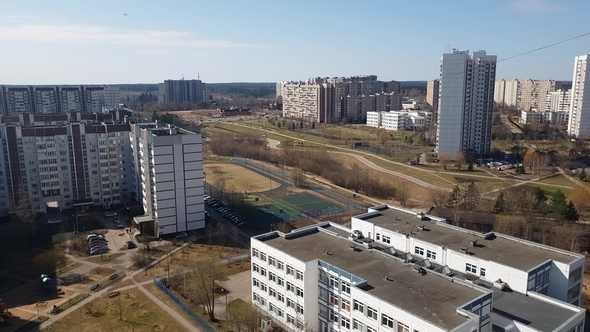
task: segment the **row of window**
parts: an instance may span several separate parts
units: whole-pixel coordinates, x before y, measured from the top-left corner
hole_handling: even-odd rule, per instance
[[[332,288],[336,289],[340,289],[343,293],[351,295],[350,294],[350,290],[351,286],[350,282],[342,281],[338,276],[330,275],[328,279],[328,274],[324,271],[320,270],[319,273],[319,280],[321,283],[329,285]]]
[[[421,247],[415,246],[415,250],[414,253],[421,256],[425,257],[434,261],[436,261],[436,258],[437,256],[435,251],[427,250],[426,251],[426,256],[425,253],[425,249]]]
[[[303,272],[287,264],[285,270],[287,275],[290,275],[294,277],[298,280],[303,280]],[[285,266],[283,262],[269,255],[268,258],[268,264],[274,267],[279,270],[284,270]],[[252,248],[252,256],[258,258],[262,261],[267,262],[267,257],[266,253],[260,252],[258,249]]]

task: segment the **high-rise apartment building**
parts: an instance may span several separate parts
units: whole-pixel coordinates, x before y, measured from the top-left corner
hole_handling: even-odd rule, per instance
[[[10,115],[20,113],[49,114],[63,114],[67,112],[76,111],[84,113],[97,113],[102,112],[103,107],[111,108],[120,102],[119,97],[119,91],[118,87],[106,86],[75,86],[71,85],[57,86],[26,86],[0,85],[0,115]]]
[[[460,152],[482,155],[489,154],[491,146],[492,117],[496,63],[496,56],[487,55],[485,51],[472,52],[454,50],[452,54],[443,54],[441,64],[440,95],[438,113],[437,140],[437,154],[448,153],[453,158]]]
[[[401,109],[400,83],[396,81],[378,81],[376,75],[356,76],[346,78],[341,77],[333,78],[311,78],[304,82],[281,82],[280,88],[283,98],[283,116],[288,117],[301,118],[311,121],[316,121],[324,123],[332,123],[344,120],[348,122],[362,123],[366,122],[366,112],[397,110]]]
[[[139,124],[130,124],[131,138],[135,171],[138,176],[134,180],[139,200],[143,206],[145,214],[157,219],[157,231],[158,235],[170,234],[205,228],[204,209],[204,181],[202,157],[202,140],[201,136],[182,129],[161,123]]]
[[[561,83],[551,80],[536,80],[528,79],[516,80],[518,79],[506,80],[501,80],[495,81],[494,101],[500,106],[504,106],[509,107],[514,106],[517,110],[526,111],[534,110],[543,111],[545,110],[548,94],[560,88]]]
[[[162,83],[159,83],[159,92],[158,101],[161,103],[175,103],[180,104],[187,103],[192,104],[205,101],[207,94],[206,84],[199,80],[186,80],[183,79],[179,80],[166,80]]]
[[[438,110],[439,92],[439,86],[440,80],[436,79],[438,80],[432,80],[427,82],[426,102],[433,108],[435,112]]]
[[[575,57],[571,94],[571,101],[570,114],[568,128],[568,134],[576,137],[585,139],[590,138],[590,72],[588,69],[588,55],[584,55]]]
[[[553,91],[548,93],[545,108],[545,110],[558,111],[569,111],[571,107],[571,90],[567,90],[559,89],[560,90]]]
[[[203,176],[201,145],[201,136],[163,123],[137,123],[137,119],[130,124],[131,111],[124,109],[103,113],[90,113],[73,112],[45,115],[22,113],[0,117],[0,156],[0,210],[0,215],[7,215],[12,203],[19,199],[27,199],[33,211],[41,213],[46,212],[49,206],[62,210],[84,205],[101,206],[106,208],[127,203],[142,202],[146,214],[156,219],[156,223],[163,234],[170,234],[204,227]]]

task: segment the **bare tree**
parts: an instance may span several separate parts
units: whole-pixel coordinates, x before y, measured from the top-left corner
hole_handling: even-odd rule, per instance
[[[459,171],[460,171],[462,167],[466,162],[466,158],[464,153],[460,151],[456,153],[455,160],[455,164],[457,167]]]
[[[521,232],[522,226],[526,221],[525,217],[517,216],[513,216],[501,215],[497,217],[497,221],[494,225],[494,231],[504,234],[512,236],[518,236]]]
[[[189,296],[194,302],[202,304],[206,313],[209,317],[211,321],[216,321],[215,314],[215,291],[217,287],[217,282],[224,280],[224,274],[221,266],[214,261],[200,263],[193,268],[193,273],[188,276],[187,283],[190,290],[189,292]]]
[[[33,260],[34,264],[42,270],[42,272],[52,277],[55,277],[57,268],[64,265],[67,260],[65,255],[63,252],[56,250],[51,250],[42,253],[36,256]]]
[[[241,300],[238,299],[228,303],[226,313],[228,321],[230,322],[233,328],[233,331],[242,332],[242,331],[249,332],[253,332],[257,330],[259,313],[252,305]]]
[[[410,186],[408,182],[404,180],[405,181],[400,181],[398,186],[396,189],[395,194],[395,198],[399,201],[402,206],[405,206],[408,201],[410,197]]]
[[[294,185],[298,187],[302,188],[306,187],[306,181],[305,176],[303,172],[300,168],[296,167],[294,167],[291,171],[291,179]]]
[[[274,224],[274,228],[279,231],[284,233],[288,233],[292,231],[294,228],[291,224],[285,221],[284,221]]]
[[[560,225],[554,226],[551,229],[552,234],[550,244],[555,247],[570,251],[577,251],[580,243],[580,237],[583,233],[583,229],[577,225],[573,224],[565,223]]]
[[[452,160],[452,155],[448,152],[444,152],[439,155],[439,164],[441,164],[443,166],[444,170],[447,170],[447,167]]]
[[[449,199],[449,193],[443,189],[439,189],[432,187],[430,188],[429,189],[429,194],[430,202],[433,206],[438,207],[444,206],[444,205]]]
[[[20,240],[27,242],[28,236],[33,234],[35,231],[35,224],[34,222],[36,215],[31,206],[27,192],[24,186],[19,185],[14,195],[10,201],[9,208],[11,216],[10,221],[10,225],[12,230],[11,234],[16,234]]]

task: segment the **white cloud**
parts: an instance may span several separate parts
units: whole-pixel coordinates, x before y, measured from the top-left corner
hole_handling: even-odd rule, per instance
[[[515,11],[527,13],[543,13],[563,11],[569,8],[563,5],[551,3],[551,0],[514,0],[509,6],[509,8]]]
[[[167,46],[209,48],[242,47],[252,47],[256,45],[244,44],[221,40],[210,40],[196,39],[194,34],[189,32],[171,30],[165,31],[143,30],[126,30],[100,26],[80,25],[66,25],[62,26],[44,25],[23,25],[16,27],[0,26],[0,40],[11,40],[53,43],[76,44],[106,44],[156,46]]]

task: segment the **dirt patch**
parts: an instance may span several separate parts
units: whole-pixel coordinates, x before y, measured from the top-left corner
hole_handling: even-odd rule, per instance
[[[207,182],[221,190],[237,192],[261,192],[266,191],[280,187],[279,183],[268,179],[268,178],[245,168],[234,164],[216,163],[204,164],[204,171],[206,175]]]

